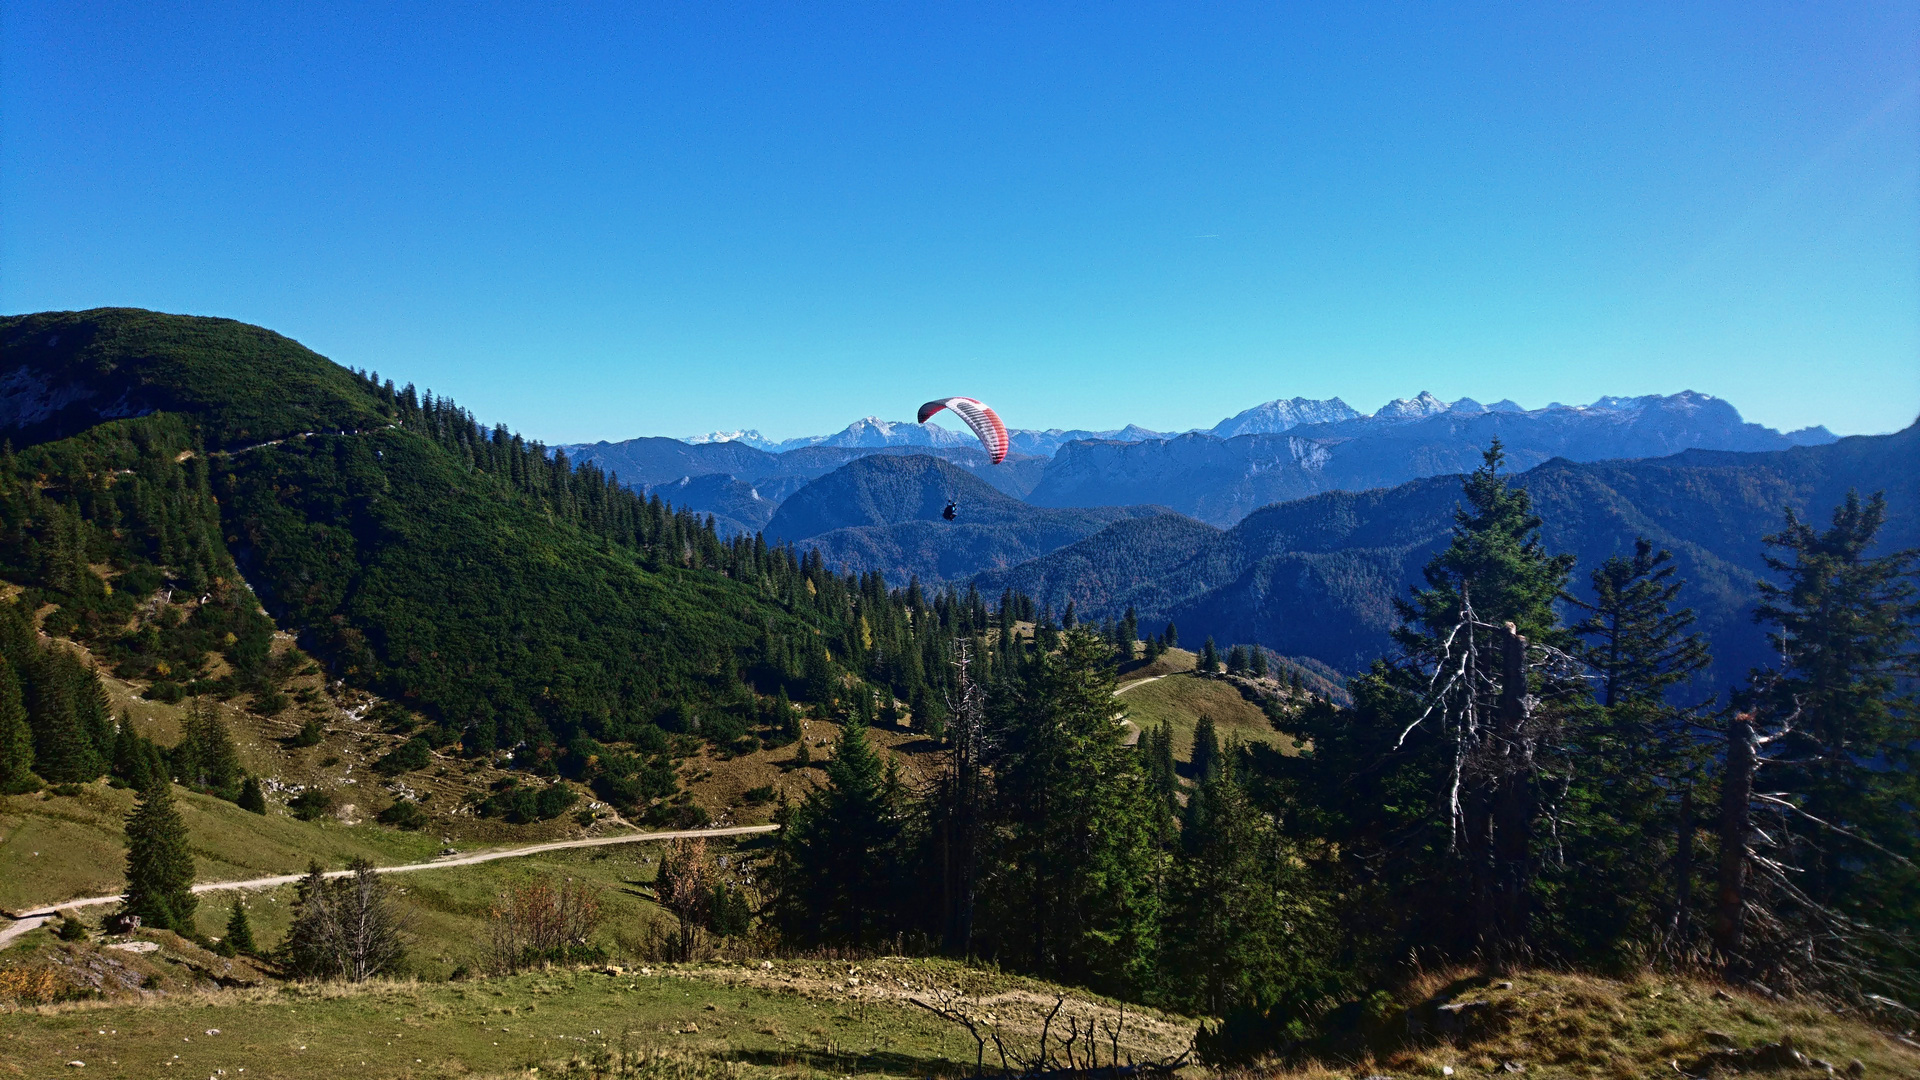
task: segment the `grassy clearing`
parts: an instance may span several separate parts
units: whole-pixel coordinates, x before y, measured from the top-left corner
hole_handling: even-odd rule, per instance
[[[1222,742],[1236,738],[1243,742],[1268,744],[1288,754],[1295,753],[1293,737],[1276,731],[1258,705],[1247,700],[1233,683],[1220,679],[1209,679],[1190,674],[1172,674],[1156,681],[1136,683],[1118,695],[1118,700],[1126,706],[1128,718],[1146,732],[1164,722],[1172,726],[1176,757],[1183,761],[1190,761],[1194,728],[1201,714],[1212,716]]]
[[[1808,1002],[1770,1000],[1701,981],[1651,975],[1622,980],[1567,973],[1531,972],[1500,981],[1454,973],[1431,974],[1404,991],[1397,1011],[1384,1019],[1372,1044],[1355,1032],[1348,1052],[1324,1049],[1318,1059],[1296,1066],[1274,1066],[1259,1072],[1279,1077],[1400,1076],[1503,1075],[1514,1072],[1544,1080],[1698,1075],[1694,1063],[1718,1046],[1753,1048],[1787,1039],[1807,1057],[1822,1060],[1844,1074],[1852,1061],[1860,1061],[1866,1077],[1920,1077],[1920,1047],[1857,1018],[1840,1015]],[[1781,1077],[1830,1075],[1824,1068],[1766,1070]],[[1445,1003],[1469,1006],[1454,1020],[1434,1008]]]
[[[124,820],[134,801],[134,793],[99,781],[82,786],[80,795],[62,796],[48,792],[0,798],[0,906],[11,911],[72,898],[113,894],[122,889],[125,853]],[[175,787],[175,798],[188,830],[198,881],[228,880],[299,871],[313,858],[335,868],[356,855],[384,864],[422,860],[439,850],[439,838],[369,825],[346,825],[336,820],[302,822],[276,810],[262,817],[230,803]]]
[[[977,1049],[965,1032],[913,1006],[907,998],[958,987],[1016,1038],[1028,1038],[1057,991],[1048,985],[932,960],[884,959],[853,964],[801,961],[648,969],[611,974],[570,970],[438,984],[410,983],[215,991],[130,1002],[47,1006],[0,1016],[0,1075],[64,1075],[66,1061],[83,1060],[89,1077],[240,1076],[382,1078],[520,1074],[533,1067],[564,1075],[567,1061],[619,1049],[649,1051],[679,1065],[675,1075],[922,1076],[970,1074]],[[1121,1051],[1145,1058],[1176,1050],[1192,1030],[1192,1023],[1130,1009]],[[1072,993],[1062,1015],[1117,1017],[1112,1003]]]

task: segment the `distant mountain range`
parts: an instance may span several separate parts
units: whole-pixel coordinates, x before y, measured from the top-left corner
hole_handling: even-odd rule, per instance
[[[1312,657],[1349,673],[1389,650],[1394,598],[1408,595],[1425,563],[1447,543],[1454,508],[1461,500],[1459,475],[1421,478],[1389,489],[1331,493],[1265,507],[1224,531],[1176,514],[1124,521],[1031,563],[978,576],[974,583],[991,596],[1010,586],[1060,610],[1070,600],[1087,616],[1117,615],[1132,605],[1145,625],[1156,629],[1172,618],[1187,636],[1206,632],[1225,642],[1260,642],[1283,654]],[[1854,437],[1823,446],[1750,453],[1691,450],[1660,459],[1585,463],[1554,459],[1517,476],[1533,497],[1548,549],[1578,556],[1573,593],[1588,596],[1586,574],[1611,554],[1629,552],[1638,535],[1672,549],[1687,588],[1682,601],[1696,609],[1717,653],[1710,684],[1727,686],[1767,658],[1765,641],[1750,620],[1754,580],[1764,573],[1762,536],[1779,530],[1787,507],[1819,525],[1850,490],[1887,492],[1890,514],[1881,538],[1882,551],[1920,545],[1920,425],[1893,435]]]
[[[1209,429],[1192,429],[1187,432],[1160,432],[1131,424],[1111,430],[1009,428],[1013,453],[1050,456],[1067,443],[1087,440],[1129,442],[1168,440],[1182,434],[1206,434],[1223,440],[1245,435],[1284,433],[1300,426],[1371,420],[1382,424],[1449,414],[1462,417],[1486,413],[1526,414],[1530,411],[1508,399],[1487,406],[1467,397],[1447,404],[1425,391],[1411,399],[1394,399],[1371,415],[1359,412],[1338,398],[1317,400],[1298,397],[1265,402],[1221,421]],[[807,436],[779,441],[769,440],[755,430],[718,431],[677,440],[692,445],[734,443],[774,453],[815,446],[879,448],[897,446],[947,447],[973,445],[972,437],[937,426],[868,416],[831,435]],[[1713,398],[1687,391],[1667,399],[1657,395],[1633,398],[1604,397],[1588,406],[1568,406],[1556,402],[1532,413],[1574,412],[1635,413],[1652,404],[1683,398],[1709,403]],[[1790,445],[1818,445],[1835,439],[1824,427],[1810,427],[1786,435]]]
[[[1831,443],[1835,437],[1823,427],[1784,434],[1743,420],[1730,402],[1687,391],[1676,395],[1601,399],[1591,404],[1526,410],[1508,400],[1488,406],[1467,398],[1444,403],[1429,393],[1390,402],[1368,416],[1337,400],[1274,400],[1229,417],[1208,431],[1168,435],[1133,426],[1112,431],[1018,430],[1011,432],[1012,454],[1002,466],[990,466],[971,438],[934,425],[866,418],[834,435],[772,443],[747,430],[684,439],[646,438],[561,447],[575,460],[592,461],[627,483],[714,517],[728,531],[755,531],[770,523],[781,502],[812,480],[869,454],[928,453],[974,474],[1005,495],[1056,509],[1156,503],[1219,526],[1229,526],[1261,506],[1329,491],[1359,491],[1469,469],[1492,438],[1501,438],[1516,468],[1525,469],[1558,456],[1577,461],[1656,457],[1692,448],[1755,451]]]

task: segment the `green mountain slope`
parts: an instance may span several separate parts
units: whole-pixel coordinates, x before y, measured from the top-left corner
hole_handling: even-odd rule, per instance
[[[0,461],[0,577],[24,589],[17,611],[44,612],[43,630],[71,636],[150,694],[245,695],[271,713],[296,655],[271,649],[276,623],[346,683],[391,699],[390,723],[431,747],[482,755],[512,749],[517,767],[582,780],[615,805],[641,809],[676,790],[670,761],[703,740],[725,753],[792,739],[796,720],[774,696],[782,692],[824,718],[873,714],[875,697],[939,701],[951,639],[986,617],[948,597],[889,595],[879,578],[840,578],[821,561],[744,536],[722,541],[706,521],[621,488],[608,475],[475,419],[453,404],[348,370],[267,331],[230,322],[114,309],[0,319],[0,387],[13,388],[0,430],[20,450]],[[111,721],[40,708],[38,686],[65,687],[66,675],[28,682],[33,719],[93,733],[72,779],[95,777],[113,752]],[[510,791],[495,799],[504,814],[535,815]],[[404,772],[426,747],[392,765]]]
[[[1115,521],[1166,514],[1159,507],[1116,507],[1057,509],[1036,507],[997,491],[985,481],[944,460],[923,455],[901,457],[878,455],[860,458],[806,485],[783,502],[768,525],[767,535],[818,550],[830,565],[880,572],[896,584],[916,577],[927,582],[963,579],[986,567],[1011,567],[1080,540]],[[942,513],[950,499],[956,504],[956,520],[945,521]]]
[[[0,348],[4,348],[6,376],[0,384],[0,427],[17,447],[74,435],[102,421],[169,411],[190,416],[210,449],[278,439],[301,431],[358,430],[390,422],[375,398],[353,374],[285,337],[255,326],[224,319],[179,317],[136,309],[98,309],[93,311],[40,313],[0,319]]]

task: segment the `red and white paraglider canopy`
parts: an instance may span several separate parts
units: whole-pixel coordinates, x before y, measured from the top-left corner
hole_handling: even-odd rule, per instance
[[[992,409],[976,399],[965,397],[952,397],[926,402],[919,410],[917,420],[924,424],[935,414],[943,409],[950,409],[960,416],[978,438],[994,464],[1000,464],[1008,454],[1009,441],[1005,425]]]

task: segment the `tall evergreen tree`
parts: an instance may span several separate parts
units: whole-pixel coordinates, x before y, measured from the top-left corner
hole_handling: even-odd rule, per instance
[[[191,890],[194,874],[186,829],[173,801],[170,784],[163,778],[159,778],[140,793],[125,825],[128,846],[124,913],[140,916],[144,925],[191,934],[197,901]]]
[[[867,946],[892,935],[893,898],[900,824],[897,788],[887,782],[885,769],[862,724],[847,723],[825,768],[828,783],[795,809],[782,834],[775,876],[779,895],[777,916],[783,932],[798,941]]]
[[[1792,835],[1793,882],[1810,903],[1872,925],[1910,927],[1920,923],[1919,835],[1913,828],[1914,806],[1920,806],[1920,706],[1911,687],[1920,670],[1914,623],[1920,615],[1914,576],[1920,550],[1870,554],[1888,512],[1882,494],[1864,501],[1851,491],[1825,530],[1816,530],[1789,511],[1782,531],[1764,539],[1773,550],[1766,562],[1781,580],[1764,582],[1755,620],[1772,627],[1770,639],[1783,661],[1778,673],[1758,673],[1742,704],[1755,712],[1757,724],[1779,733],[1769,748],[1765,786],[1792,806],[1769,805]]]
[[[1632,559],[1614,555],[1591,574],[1593,601],[1580,603],[1592,614],[1572,629],[1588,640],[1577,652],[1599,676],[1599,707],[1574,713],[1566,737],[1581,761],[1565,791],[1557,829],[1564,857],[1548,862],[1545,873],[1561,897],[1550,926],[1559,952],[1617,963],[1654,945],[1686,954],[1693,924],[1695,820],[1691,791],[1705,779],[1694,710],[1667,703],[1666,692],[1711,663],[1706,643],[1690,631],[1694,613],[1675,606],[1683,583],[1675,578],[1670,553],[1639,539]]]
[[[1222,1016],[1239,1009],[1261,1009],[1294,997],[1322,974],[1325,962],[1324,904],[1316,896],[1298,858],[1266,815],[1253,805],[1228,766],[1195,788],[1188,805],[1190,823],[1204,821],[1204,827],[1185,828],[1169,878],[1169,894],[1161,943],[1162,991],[1172,1003],[1206,1015]]]
[[[1638,537],[1633,557],[1612,556],[1590,576],[1595,599],[1578,603],[1592,614],[1572,629],[1588,640],[1578,653],[1601,677],[1601,704],[1608,707],[1630,700],[1657,702],[1666,690],[1709,666],[1711,659],[1704,638],[1688,629],[1696,622],[1692,609],[1673,606],[1684,582],[1675,579],[1671,551],[1655,551],[1650,541]]]
[[[35,767],[42,777],[54,783],[83,783],[98,778],[105,770],[105,762],[96,748],[93,736],[76,707],[74,694],[76,682],[62,658],[63,649],[40,648],[28,673],[29,723],[33,730]]]
[[[1121,744],[1121,728],[1114,722],[1113,677],[1109,649],[1090,633],[1068,632],[1058,652],[1044,657],[1036,677],[996,704],[994,712],[1003,754],[993,770],[1001,825],[991,887],[982,891],[1001,954],[1021,967],[1049,977],[1080,982],[1114,993],[1138,992],[1150,980],[1158,921],[1159,831],[1154,801],[1138,756]]]
[[[34,757],[33,734],[28,725],[17,672],[4,658],[0,658],[0,794],[18,794],[38,789],[39,781],[33,774]]]
[[[1196,780],[1203,782],[1217,778],[1221,769],[1221,749],[1215,723],[1209,713],[1202,713],[1196,723],[1191,754],[1191,762]]]

